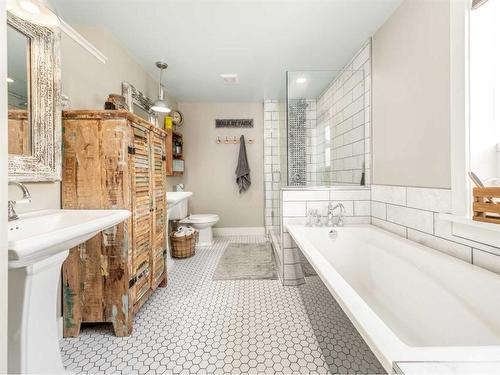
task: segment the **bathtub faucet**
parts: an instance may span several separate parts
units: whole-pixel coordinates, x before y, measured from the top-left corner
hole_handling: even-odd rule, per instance
[[[340,227],[344,226],[343,217],[346,211],[344,205],[340,202],[334,205],[331,201],[328,206],[328,221],[327,226],[332,227],[336,226]],[[336,223],[333,223],[334,212],[338,207],[339,209],[338,218]]]

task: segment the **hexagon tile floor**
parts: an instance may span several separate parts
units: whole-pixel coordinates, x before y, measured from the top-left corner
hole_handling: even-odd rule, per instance
[[[79,373],[120,373],[124,374],[171,373],[177,374],[214,373],[237,374],[241,373],[268,374],[274,373],[293,374],[359,373],[364,374],[385,373],[383,368],[318,277],[308,277],[305,285],[298,287],[283,287],[279,280],[235,280],[213,281],[212,277],[219,259],[229,242],[263,242],[264,237],[217,237],[214,246],[199,249],[194,257],[176,261],[170,276],[168,287],[157,291],[136,315],[133,335],[123,338],[113,336],[109,325],[96,325],[84,327],[79,337],[61,340],[63,361],[68,371]]]

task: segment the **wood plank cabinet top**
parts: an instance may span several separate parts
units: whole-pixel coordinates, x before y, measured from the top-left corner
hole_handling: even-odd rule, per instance
[[[124,110],[66,110],[62,112],[63,120],[70,119],[76,119],[81,120],[85,119],[90,120],[100,120],[122,118],[126,119],[132,122],[143,126],[150,130],[162,135],[166,136],[166,131],[162,129],[155,126],[149,122],[135,114],[131,112]]]

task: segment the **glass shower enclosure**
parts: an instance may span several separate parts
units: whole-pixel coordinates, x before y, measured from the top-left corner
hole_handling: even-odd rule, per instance
[[[369,146],[370,130],[368,121],[370,104],[369,85],[364,69],[354,70],[345,69],[322,71],[290,71],[286,73],[286,94],[284,100],[268,100],[264,103],[265,123],[265,164],[266,174],[271,177],[266,180],[266,227],[271,235],[275,234],[279,242],[281,210],[280,197],[282,189],[297,189],[342,186],[366,185],[369,180]]]
[[[365,83],[363,70],[344,70],[342,71],[299,71],[287,72],[287,130],[286,135],[287,145],[283,152],[287,152],[287,187],[311,187],[343,185],[364,185],[366,181],[365,138]]]

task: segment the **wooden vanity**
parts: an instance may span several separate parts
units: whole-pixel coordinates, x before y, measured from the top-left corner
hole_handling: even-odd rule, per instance
[[[78,336],[82,322],[112,322],[116,337],[131,335],[134,315],[157,288],[166,286],[167,280],[166,261],[166,213],[165,132],[130,112],[118,110],[100,111],[73,110],[63,112],[63,162],[62,207],[69,209],[128,209],[133,213],[129,220],[101,233],[85,243],[72,249],[63,266],[63,297],[64,337]]]

